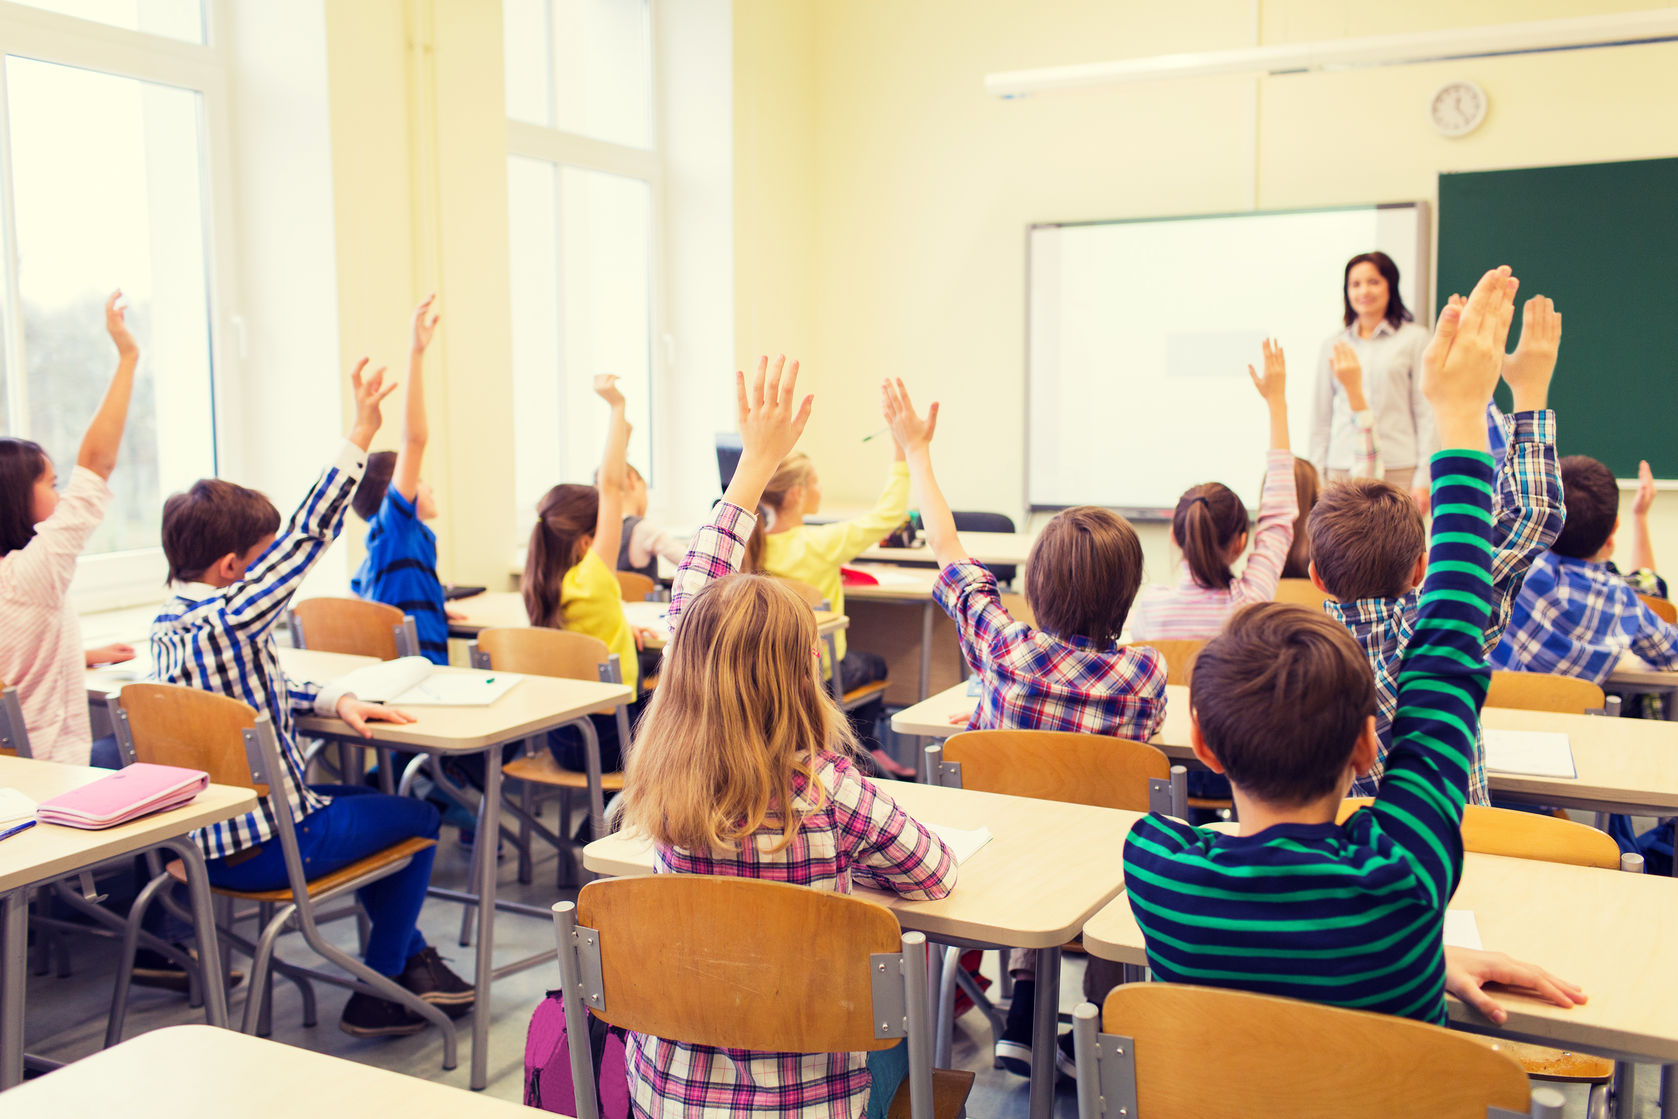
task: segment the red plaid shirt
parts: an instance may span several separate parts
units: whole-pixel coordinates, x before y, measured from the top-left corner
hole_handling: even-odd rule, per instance
[[[1103,646],[1080,636],[1058,637],[1014,620],[1002,605],[994,576],[976,562],[967,559],[944,568],[936,586],[935,599],[957,625],[964,657],[981,681],[981,698],[967,729],[1032,729],[1102,734],[1145,742],[1156,733],[1165,716],[1167,672],[1163,659],[1150,647]]]

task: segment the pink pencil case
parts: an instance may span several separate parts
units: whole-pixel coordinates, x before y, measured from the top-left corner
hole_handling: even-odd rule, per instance
[[[142,763],[134,763],[102,778],[41,803],[36,810],[36,818],[43,822],[91,830],[109,828],[149,814],[178,807],[189,802],[209,785],[206,772],[185,768]]]

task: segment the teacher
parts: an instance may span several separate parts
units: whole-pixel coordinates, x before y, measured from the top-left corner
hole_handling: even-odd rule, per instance
[[[1399,270],[1387,254],[1377,251],[1355,255],[1345,266],[1343,328],[1326,340],[1319,355],[1309,456],[1327,481],[1345,479],[1356,461],[1366,431],[1373,426],[1385,480],[1409,492],[1418,465],[1426,460],[1436,446],[1432,410],[1422,394],[1421,357],[1430,337],[1426,329],[1414,321],[1399,292]]]

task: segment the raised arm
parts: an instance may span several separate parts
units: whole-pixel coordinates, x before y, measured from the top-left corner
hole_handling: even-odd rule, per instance
[[[618,377],[602,373],[594,378],[594,390],[610,407],[610,418],[605,450],[597,476],[598,510],[596,527],[591,550],[612,570],[616,569],[619,557],[622,528],[622,495],[627,476],[627,448],[630,432],[625,399],[616,384]]]
[[[118,364],[99,408],[88,427],[78,452],[77,465],[89,469],[103,478],[109,478],[115,466],[130,404],[139,349],[125,322],[125,309],[116,305],[122,294],[120,290],[112,293],[105,305],[106,328],[118,352]]]
[[[1268,453],[1258,519],[1252,539],[1252,550],[1241,576],[1230,587],[1237,601],[1268,601],[1273,598],[1293,538],[1298,509],[1285,396],[1286,382],[1285,356],[1281,346],[1268,339],[1262,344],[1265,370],[1262,376],[1250,364],[1248,373],[1269,410],[1271,448]]]
[[[1639,486],[1633,506],[1633,552],[1632,565],[1635,570],[1658,571],[1650,537],[1648,514],[1657,493],[1651,469],[1647,461],[1641,461],[1639,468]]]
[[[434,292],[419,304],[412,317],[408,383],[404,407],[404,427],[391,484],[409,503],[415,500],[425,450],[429,434],[423,378],[424,357],[441,315],[430,313],[436,297]]]
[[[1358,439],[1354,452],[1354,462],[1348,473],[1351,477],[1368,478],[1381,478],[1383,471],[1375,420],[1364,393],[1361,365],[1353,348],[1345,341],[1335,341],[1329,361],[1333,377],[1345,393],[1352,420]]]
[[[901,379],[882,382],[882,413],[898,446],[903,451],[908,468],[913,501],[920,514],[932,553],[941,568],[968,558],[962,547],[952,513],[934,475],[930,454],[930,444],[936,428],[939,406],[937,402],[930,404],[924,418],[916,413]]]

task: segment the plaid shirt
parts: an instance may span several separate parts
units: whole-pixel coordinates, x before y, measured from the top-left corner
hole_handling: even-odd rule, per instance
[[[1508,450],[1498,468],[1492,567],[1493,607],[1483,644],[1488,656],[1496,646],[1509,622],[1527,568],[1546,551],[1561,530],[1564,517],[1560,473],[1556,455],[1554,412],[1520,412],[1503,418]],[[1371,661],[1376,681],[1379,755],[1370,773],[1355,782],[1349,796],[1376,796],[1391,740],[1393,719],[1397,708],[1397,678],[1401,662],[1412,637],[1418,601],[1416,590],[1398,598],[1325,602],[1325,611],[1345,624]],[[1470,803],[1489,804],[1483,740],[1477,730],[1469,788]]]
[[[1013,620],[1002,605],[994,576],[975,561],[965,560],[945,567],[934,589],[935,599],[956,624],[964,657],[981,680],[981,697],[967,729],[1034,729],[1102,734],[1145,742],[1157,731],[1164,718],[1167,673],[1164,661],[1153,648],[1103,645],[1079,636],[1059,637]]]
[[[322,474],[275,543],[254,562],[242,580],[221,589],[204,583],[176,583],[151,629],[151,648],[159,682],[200,688],[243,701],[270,718],[277,737],[286,787],[296,821],[324,806],[329,800],[308,789],[293,729],[293,712],[332,714],[344,692],[310,683],[288,681],[278,664],[273,632],[306,574],[336,538],[365,465],[365,452],[347,442],[338,460]],[[262,799],[256,811],[197,831],[195,837],[207,858],[223,858],[273,838],[276,821],[270,800]]]
[[[719,875],[767,879],[849,894],[853,882],[918,900],[945,898],[956,883],[956,864],[952,852],[937,836],[911,818],[845,758],[826,752],[818,757],[813,780],[794,775],[795,809],[802,818],[793,842],[777,851],[781,830],[767,827],[735,851],[692,852],[662,845],[655,850],[656,872]],[[862,1115],[872,1083],[864,1054],[769,1052],[708,1047],[630,1033],[627,1051],[631,1097],[636,1115],[728,1116],[793,1115],[824,1118]],[[717,504],[712,524],[699,531],[675,578],[670,616],[673,627],[691,598],[711,582],[737,570],[754,517],[727,502]]]
[[[1604,683],[1625,653],[1631,652],[1657,668],[1678,668],[1678,628],[1665,622],[1638,599],[1636,590],[1610,565],[1546,553],[1535,561],[1516,600],[1508,630],[1492,654],[1492,664],[1499,669],[1562,674]]]

